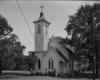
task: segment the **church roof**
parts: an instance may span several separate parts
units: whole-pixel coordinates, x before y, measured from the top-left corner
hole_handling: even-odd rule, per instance
[[[78,57],[75,55],[75,51],[74,48],[73,48],[69,45],[60,44],[58,40],[54,39],[50,41],[49,46],[51,46],[55,48],[56,48],[58,54],[64,59],[68,61],[70,61],[70,57],[73,57],[71,58],[75,59]]]
[[[47,21],[44,17],[44,13],[42,12],[41,11],[39,19],[36,21],[33,22],[35,23],[43,21],[47,23],[48,24],[49,24],[51,23]]]
[[[61,46],[56,48],[57,49],[57,53],[63,58],[68,61],[69,61],[69,54],[64,47]]]
[[[76,60],[77,60],[77,56],[75,54],[75,52],[74,52],[70,49],[64,45],[63,44],[59,44],[58,48],[57,46],[56,48],[59,55],[65,59],[65,60],[70,61],[70,57],[71,57]]]

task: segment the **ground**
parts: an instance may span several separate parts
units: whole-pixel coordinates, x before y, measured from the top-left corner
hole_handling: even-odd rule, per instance
[[[66,78],[68,79],[64,78],[65,79],[61,78],[49,77],[44,76],[40,77],[42,76],[36,76],[32,77],[28,76],[26,77],[22,77],[14,78],[4,79],[0,79],[1,80],[93,80],[91,79],[70,79]],[[98,80],[100,79],[95,79]]]
[[[30,72],[26,71],[5,71],[7,72],[3,71],[4,74],[2,75],[0,75],[0,80],[91,80],[93,79],[80,78],[82,79],[76,78],[78,79],[70,78],[60,78],[56,77],[44,76],[30,76]],[[100,79],[96,79],[96,80],[100,80]],[[8,73],[9,73],[9,74],[8,75]],[[27,74],[27,75],[26,76],[26,74]],[[28,74],[29,74],[29,75],[28,76]]]

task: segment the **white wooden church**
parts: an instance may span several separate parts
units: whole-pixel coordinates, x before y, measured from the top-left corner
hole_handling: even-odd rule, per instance
[[[60,40],[59,38],[55,38],[49,39],[48,31],[50,23],[50,22],[47,21],[44,16],[43,10],[41,8],[40,16],[38,20],[36,21],[34,21],[35,27],[35,56],[39,57],[38,58],[38,61],[36,62],[34,72],[37,73],[47,74],[48,72],[52,72],[54,71],[56,75],[62,73],[60,74],[65,73],[69,73],[73,71],[73,70],[77,70],[76,63],[77,65],[77,61],[75,57],[76,57],[74,53],[75,52],[73,48],[69,45],[60,44],[59,42]]]

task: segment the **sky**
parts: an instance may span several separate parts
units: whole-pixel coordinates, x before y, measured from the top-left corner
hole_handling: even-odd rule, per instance
[[[57,36],[66,37],[67,34],[65,30],[63,29],[65,28],[67,24],[69,19],[69,15],[72,15],[76,13],[78,9],[81,5],[88,4],[92,5],[92,4],[96,2],[94,1],[59,1],[61,0],[57,1],[53,1],[53,0],[51,1],[47,0],[49,1],[43,0],[41,1],[37,0],[39,1],[29,0],[17,0],[20,5],[21,8],[27,22],[30,28],[33,35],[31,35],[31,34],[26,23],[25,22],[25,21],[18,6],[16,2],[16,0],[1,0],[0,3],[0,15],[4,16],[7,20],[9,25],[13,28],[13,33],[17,35],[18,35],[19,40],[21,41],[22,45],[25,45],[26,47],[25,54],[29,51],[34,51],[34,46],[35,46],[34,44],[35,40],[34,31],[35,33],[34,28],[35,27],[33,21],[35,21],[39,18],[41,9],[40,8],[41,5],[44,5],[44,10],[43,8],[44,16],[48,22],[49,21],[51,23],[49,27],[49,37],[53,36]]]

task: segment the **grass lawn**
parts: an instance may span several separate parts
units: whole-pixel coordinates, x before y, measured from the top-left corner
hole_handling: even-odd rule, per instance
[[[72,78],[61,78],[57,77],[43,76],[36,76],[30,75],[30,72],[28,71],[3,71],[3,73],[4,74],[0,75],[0,80],[93,80],[91,79],[90,79],[86,78],[88,79],[84,78],[76,78],[78,79]],[[96,79],[96,80],[100,80],[100,79]]]

